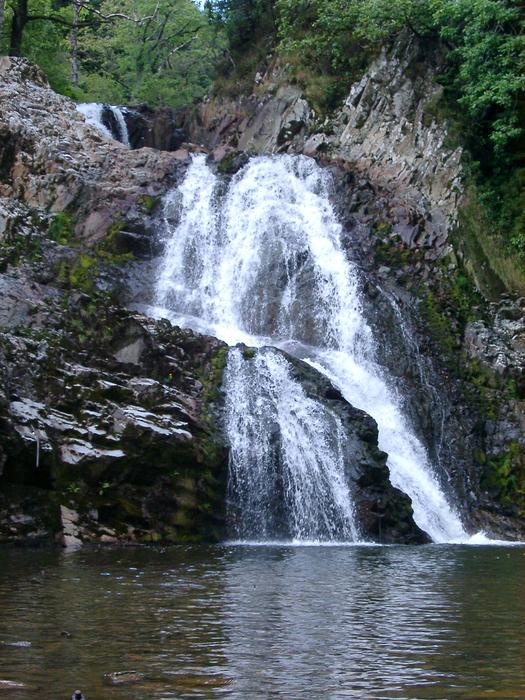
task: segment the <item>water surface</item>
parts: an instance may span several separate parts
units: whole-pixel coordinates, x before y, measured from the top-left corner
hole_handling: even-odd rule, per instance
[[[0,550],[0,680],[22,683],[25,688],[0,688],[0,699],[68,700],[73,689],[80,687],[89,700],[203,698],[525,698],[525,548],[431,545],[422,547],[256,547],[236,546],[54,551]],[[120,686],[107,685],[103,674],[132,670],[145,675],[138,683]]]

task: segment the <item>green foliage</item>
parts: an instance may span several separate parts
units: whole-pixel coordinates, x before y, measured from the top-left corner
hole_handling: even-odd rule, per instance
[[[355,0],[351,2],[344,0],[277,0],[279,32],[283,49],[300,53],[305,63],[314,63],[322,70],[350,73],[359,66],[363,55],[375,51],[379,45],[396,36],[402,29],[408,29],[418,35],[443,40],[447,50],[447,70],[444,81],[472,120],[486,121],[487,138],[496,152],[502,152],[521,132],[517,99],[525,87],[522,26],[519,3],[512,0]]]
[[[98,272],[98,265],[95,257],[87,254],[80,254],[71,265],[65,261],[62,262],[58,273],[58,277],[61,282],[71,288],[78,289],[86,293],[92,293],[95,288],[95,283]]]
[[[450,319],[444,312],[440,302],[432,292],[433,291],[429,291],[422,301],[422,314],[425,319],[431,334],[444,352],[447,360],[451,361],[454,357],[457,341]]]
[[[79,73],[78,86],[72,83],[71,31],[74,21],[72,0],[28,0],[29,19],[23,32],[22,53],[40,66],[47,75],[53,88],[80,101],[96,101],[112,103],[145,102],[155,105],[182,106],[202,97],[211,85],[216,63],[226,46],[223,32],[190,0],[98,0],[80,11],[77,32]],[[3,35],[0,40],[0,52],[8,53],[9,48],[9,32],[19,0],[7,0]],[[33,20],[36,16],[50,19]],[[114,17],[105,21],[101,17]]]
[[[482,487],[490,491],[502,504],[517,507],[522,516],[525,511],[525,467],[518,442],[514,441],[509,444],[507,450],[485,463],[482,481]]]
[[[66,245],[70,242],[74,235],[74,230],[72,218],[67,212],[60,212],[55,215],[49,227],[48,232],[49,237],[56,242],[63,245]]]
[[[189,0],[104,0],[103,7],[106,13],[117,12],[151,19],[137,23],[123,20],[115,23],[102,25],[96,32],[83,32],[79,42],[82,58],[80,87],[86,100],[113,102],[146,102],[153,105],[166,104],[175,107],[182,106],[202,97],[210,86],[214,73],[214,64],[224,47],[224,41],[207,20],[206,16]]]
[[[158,197],[150,195],[143,195],[139,200],[141,207],[146,214],[151,214],[157,205],[160,203],[161,199]]]
[[[473,121],[480,122],[484,129],[477,131],[480,136],[485,129],[486,136],[496,154],[502,153],[522,133],[516,101],[525,88],[523,44],[523,37],[520,33],[522,22],[518,3],[510,0],[433,0],[430,4],[432,22],[442,38],[450,48],[448,55],[449,69],[444,81],[457,95],[458,103]]]
[[[242,53],[262,37],[272,36],[275,30],[274,0],[207,0],[205,6],[208,17],[215,26],[224,28],[231,52],[236,56]]]

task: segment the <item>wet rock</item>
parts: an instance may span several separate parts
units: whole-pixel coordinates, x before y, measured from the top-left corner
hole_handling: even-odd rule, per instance
[[[68,547],[87,541],[107,542],[187,538],[217,539],[223,525],[225,449],[214,419],[210,392],[218,401],[221,376],[217,359],[225,350],[221,341],[171,327],[167,321],[157,322],[117,306],[108,308],[105,301],[83,296],[70,300],[71,306],[56,304],[48,316],[34,316],[35,327],[11,328],[0,334],[0,438],[2,465],[0,476],[0,541],[26,542],[57,539]],[[185,495],[189,487],[194,496],[191,506],[186,505]],[[140,339],[140,352],[130,353],[130,345]],[[45,341],[32,339],[36,337],[47,336]],[[170,509],[164,504],[169,495]]]
[[[71,700],[86,700],[85,696],[84,695],[81,690],[78,690],[74,691],[71,697]]]
[[[19,689],[26,688],[26,685],[23,683],[2,679],[0,679],[0,689]]]
[[[79,530],[78,526],[79,516],[77,512],[65,506],[60,506],[60,514],[62,526],[62,542],[65,547],[77,547],[82,545],[82,541],[79,537]]]
[[[177,111],[167,107],[152,108],[147,105],[139,105],[125,108],[124,113],[131,147],[136,149],[146,147],[167,151],[177,151],[188,138],[183,127],[185,114],[182,110]]]
[[[479,362],[488,369],[501,376],[512,377],[520,384],[524,382],[525,362],[525,315],[519,303],[511,304],[505,300],[495,310],[492,323],[480,320],[468,323],[465,330],[464,345],[469,357]]]

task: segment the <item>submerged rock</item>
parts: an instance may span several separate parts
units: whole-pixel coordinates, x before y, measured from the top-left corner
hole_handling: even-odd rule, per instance
[[[77,690],[75,691],[74,691],[71,697],[71,700],[86,700],[86,698],[82,692],[83,691]]]
[[[119,672],[112,672],[104,674],[104,680],[107,685],[125,685],[137,683],[143,681],[145,677],[145,673],[134,671],[123,671]]]

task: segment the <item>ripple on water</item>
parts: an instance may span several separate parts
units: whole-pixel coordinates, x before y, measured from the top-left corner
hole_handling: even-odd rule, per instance
[[[522,594],[525,577],[525,553],[522,548],[429,546],[421,547],[273,547],[234,546],[123,550],[85,550],[66,554],[54,551],[1,551],[0,560],[0,695],[14,700],[67,698],[79,686],[90,700],[232,697],[239,700],[252,697],[313,698],[525,698],[525,670],[523,666],[525,599]],[[108,673],[122,682],[108,684]]]

